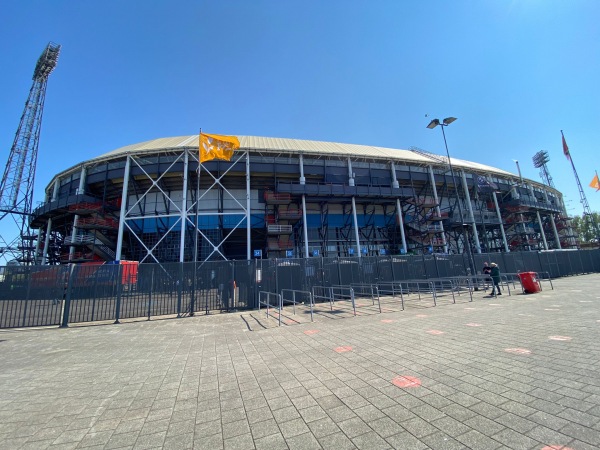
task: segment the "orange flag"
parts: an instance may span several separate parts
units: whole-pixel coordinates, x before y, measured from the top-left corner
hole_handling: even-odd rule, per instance
[[[200,133],[199,148],[199,153],[200,163],[201,163],[215,159],[230,161],[233,155],[234,150],[238,149],[240,145],[238,138],[234,136],[230,136],[210,134]]]
[[[596,189],[597,191],[600,190],[600,181],[597,173],[589,185],[589,186]]]

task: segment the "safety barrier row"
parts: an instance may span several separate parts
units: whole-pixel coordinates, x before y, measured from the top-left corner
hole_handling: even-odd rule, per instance
[[[454,305],[458,297],[465,294],[469,296],[468,301],[473,302],[473,292],[481,289],[485,290],[494,288],[492,278],[488,275],[470,275],[463,276],[408,280],[370,284],[352,284],[348,286],[335,285],[331,286],[313,286],[312,291],[307,291],[284,289],[278,294],[261,291],[259,295],[259,311],[261,307],[267,307],[267,317],[270,317],[270,311],[274,306],[278,312],[279,325],[281,325],[281,313],[285,305],[291,304],[295,315],[297,305],[308,306],[310,310],[311,322],[314,322],[314,310],[317,303],[329,302],[329,308],[332,313],[337,302],[350,302],[353,316],[357,316],[357,306],[366,306],[356,301],[363,299],[369,299],[372,307],[377,307],[379,313],[383,312],[382,301],[386,304],[386,299],[391,297],[393,303],[399,297],[400,310],[405,310],[405,303],[409,295],[416,295],[419,302],[431,300],[433,306],[437,306],[443,296],[451,296],[451,301]],[[519,274],[505,273],[500,276],[499,286],[506,290],[510,297],[512,294],[511,288],[516,289],[516,282],[520,280]],[[535,273],[541,290],[541,281],[548,281],[553,290],[552,280],[547,272]],[[490,295],[496,296],[495,290]]]

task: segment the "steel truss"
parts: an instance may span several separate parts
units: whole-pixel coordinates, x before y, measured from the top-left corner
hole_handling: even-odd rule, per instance
[[[0,236],[0,254],[6,259],[12,258],[21,263],[30,264],[35,262],[36,251],[39,247],[38,235],[32,233],[29,225],[29,221],[32,211],[32,203],[40,133],[48,78],[56,66],[61,46],[50,42],[38,60],[34,72],[32,85],[20,121],[0,185],[0,223],[10,216],[19,231],[16,237]]]
[[[199,261],[203,248],[208,248],[207,254],[202,256],[201,261],[216,260],[228,260],[221,248],[246,221],[247,227],[247,257],[250,258],[250,195],[249,152],[235,152],[233,162],[226,171],[217,177],[200,162],[196,151],[186,149],[175,157],[166,170],[158,174],[150,174],[144,168],[143,157],[127,155],[125,170],[116,254],[117,261],[131,249],[125,249],[123,243],[125,231],[144,254],[137,258],[140,262],[151,262],[162,263],[156,253],[160,250],[164,254],[165,245],[170,253],[179,252],[179,262],[192,261]],[[237,196],[222,184],[222,179],[240,161],[246,161],[246,188],[243,192],[243,197]],[[184,167],[182,190],[175,191],[181,194],[181,198],[173,198],[172,192],[161,187],[161,180],[173,172],[173,168],[182,162]],[[130,181],[130,174],[132,167],[143,174],[142,178],[151,185],[140,194],[135,187],[136,181]],[[152,241],[144,230],[143,220],[153,219],[158,225],[160,237]],[[147,214],[145,206],[151,196],[155,196],[163,202],[163,208],[155,208],[154,214]],[[225,235],[223,231],[224,216],[243,215]],[[217,234],[211,233],[211,227],[204,225],[203,218],[216,218],[218,222]],[[209,193],[216,193],[220,206],[217,211],[211,209]],[[223,197],[233,202],[234,208],[223,209]],[[201,174],[208,175],[209,180],[206,188],[201,188]],[[190,177],[196,182],[194,187],[190,182]],[[134,190],[133,195],[129,192],[131,186]],[[195,164],[196,172],[191,170]],[[191,231],[191,238],[186,232]]]

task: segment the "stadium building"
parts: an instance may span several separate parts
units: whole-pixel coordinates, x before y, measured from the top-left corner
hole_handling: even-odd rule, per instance
[[[30,224],[38,233],[36,256],[38,264],[125,260],[153,263],[261,258],[350,257],[412,253],[461,253],[468,249],[474,253],[576,248],[578,244],[569,224],[560,192],[546,185],[482,164],[441,156],[418,149],[403,150],[359,145],[289,139],[239,136],[240,146],[230,161],[214,160],[199,164],[198,149],[199,135],[157,139],[124,147],[72,167],[54,176],[45,191],[45,202],[34,210]]]

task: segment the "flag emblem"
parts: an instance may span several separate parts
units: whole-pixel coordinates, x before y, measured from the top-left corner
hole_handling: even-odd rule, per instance
[[[210,134],[200,133],[199,152],[200,163],[216,159],[230,161],[233,155],[234,150],[238,149],[240,145],[238,138],[234,136],[230,136]]]

